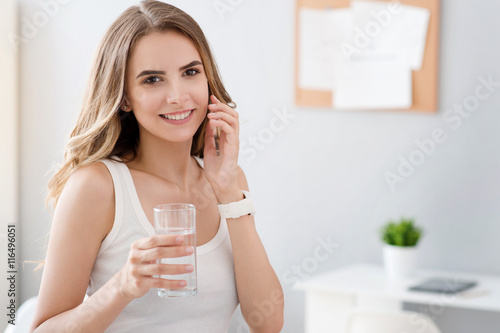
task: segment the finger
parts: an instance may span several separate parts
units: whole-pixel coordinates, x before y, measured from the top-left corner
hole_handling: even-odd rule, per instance
[[[209,104],[208,107],[210,111],[223,111],[228,113],[237,118],[238,116],[238,112],[226,104],[221,102],[213,95],[212,96],[212,103],[214,104]]]
[[[140,265],[137,269],[135,273],[139,275],[153,276],[154,275],[174,275],[190,273],[194,271],[193,265],[177,264],[152,264],[148,265]]]
[[[239,116],[238,112],[236,111],[232,108],[227,105],[222,103],[217,103],[219,104],[209,104],[208,107],[209,111],[213,112],[222,111],[231,115],[236,118],[240,117]]]
[[[209,119],[222,120],[226,122],[230,125],[233,126],[237,125],[238,121],[238,119],[227,113],[221,112],[212,112],[214,113],[210,113],[207,115]]]
[[[212,127],[220,127],[222,130],[226,135],[228,140],[230,141],[235,134],[236,130],[223,120],[210,119],[210,123]]]
[[[222,132],[221,139],[221,150],[228,151],[225,149],[232,149],[239,146],[238,137],[237,133],[233,128],[223,121],[211,120],[209,121],[212,122],[212,126],[216,127],[221,128]],[[215,127],[214,130],[212,133],[215,133]]]
[[[188,256],[193,254],[194,250],[192,246],[169,246],[165,247],[161,246],[155,248],[141,251],[141,258],[140,262],[145,262],[158,259],[165,258],[174,258],[179,257]]]
[[[179,235],[161,234],[157,234],[146,238],[139,239],[132,244],[132,248],[133,247],[140,250],[144,250],[160,246],[169,246],[182,244],[185,238]]]
[[[162,278],[146,277],[143,281],[142,283],[146,286],[150,288],[155,288],[174,289],[178,289],[183,288],[187,285],[187,281],[185,280],[171,280]]]

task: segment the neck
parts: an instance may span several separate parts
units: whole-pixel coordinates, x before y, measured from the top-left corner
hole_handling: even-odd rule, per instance
[[[137,170],[149,173],[163,179],[176,184],[182,190],[188,189],[192,173],[193,161],[191,157],[191,148],[192,140],[184,142],[170,142],[154,140],[150,140],[146,135],[141,138],[137,152],[137,158],[128,165]]]

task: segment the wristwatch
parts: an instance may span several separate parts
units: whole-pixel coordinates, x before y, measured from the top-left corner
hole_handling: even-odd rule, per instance
[[[251,198],[250,192],[241,190],[244,196],[244,199],[226,204],[218,204],[218,207],[221,218],[228,219],[226,218],[231,218],[235,219],[245,215],[255,215],[255,211],[252,199]]]

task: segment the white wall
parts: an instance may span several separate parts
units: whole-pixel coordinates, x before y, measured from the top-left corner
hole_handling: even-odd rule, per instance
[[[497,240],[500,233],[500,177],[499,124],[500,87],[456,129],[443,119],[444,112],[474,93],[479,77],[493,76],[495,81],[500,81],[500,46],[499,39],[500,23],[495,15],[500,11],[500,3],[484,1],[480,6],[468,0],[443,1],[440,67],[440,112],[432,115],[406,112],[336,112],[325,109],[296,108],[293,103],[294,53],[294,2],[285,0],[263,1],[231,1],[239,4],[220,18],[214,8],[215,1],[179,1],[171,1],[192,15],[202,26],[214,50],[228,90],[236,102],[242,119],[241,140],[243,146],[240,162],[247,174],[258,210],[257,219],[258,229],[286,293],[286,322],[284,332],[298,333],[303,331],[304,298],[302,294],[291,289],[294,281],[358,261],[381,263],[381,245],[378,239],[378,228],[389,218],[412,215],[427,231],[421,245],[421,266],[500,274],[500,264],[496,255],[500,250]],[[53,15],[22,48],[21,67],[21,200],[22,260],[39,259],[50,220],[43,208],[43,194],[48,178],[46,174],[55,161],[60,161],[69,130],[74,120],[90,61],[98,40],[115,17],[135,0],[92,1],[72,0],[55,10]],[[417,148],[415,140],[429,139],[434,128],[442,128],[447,137],[413,174],[391,191],[384,178],[385,171],[397,172],[399,155],[406,157]],[[434,317],[446,332],[471,332],[463,328],[471,324],[475,332],[490,333],[500,325],[492,314],[447,311]],[[252,136],[264,138],[273,118],[283,110],[296,116],[258,150],[250,151]],[[301,266],[313,256],[315,248],[328,239],[338,246],[329,259],[306,271]],[[22,301],[37,293],[41,277],[27,265],[21,276]],[[21,0],[21,17],[30,20],[43,9],[38,1]],[[236,320],[231,331],[236,332],[239,324]],[[466,322],[458,326],[457,317]]]

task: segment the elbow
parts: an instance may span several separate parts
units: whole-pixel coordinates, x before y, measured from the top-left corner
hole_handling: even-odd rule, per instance
[[[36,317],[32,319],[31,325],[28,331],[30,333],[40,333],[44,331],[46,331],[47,330],[43,328],[47,326],[43,324],[45,323],[47,319],[43,320],[44,319],[36,318]]]
[[[283,328],[284,322],[282,318],[280,320],[276,320],[272,322],[266,323],[265,327],[263,324],[261,327],[250,328],[250,332],[253,333],[280,333]]]
[[[242,306],[242,314],[249,326],[251,333],[279,333],[283,329],[284,323],[284,296],[281,287],[279,290],[275,290],[271,293],[270,298],[259,303],[254,301],[255,308],[251,311],[246,311],[246,307]]]
[[[272,316],[270,316],[264,321],[256,322],[255,317],[250,316],[249,320],[247,320],[251,333],[278,333],[282,331],[284,324],[284,320],[283,311],[275,311]]]
[[[283,316],[271,324],[267,329],[261,332],[263,333],[278,333],[282,331],[284,323]]]
[[[280,317],[273,323],[273,326],[266,332],[273,333],[278,333],[282,331],[284,325],[284,321],[283,312]]]
[[[30,327],[29,328],[28,332],[30,333],[34,333],[34,332],[36,333],[39,326],[39,324],[34,320],[33,320]]]
[[[265,333],[278,333],[282,331],[284,324],[284,320],[283,311],[279,312],[281,313],[275,315],[273,319],[268,322],[266,326],[263,330],[258,332]]]
[[[30,327],[28,331],[30,333],[39,333],[42,331],[38,328],[40,328],[40,324],[35,324],[37,323],[33,322]]]

